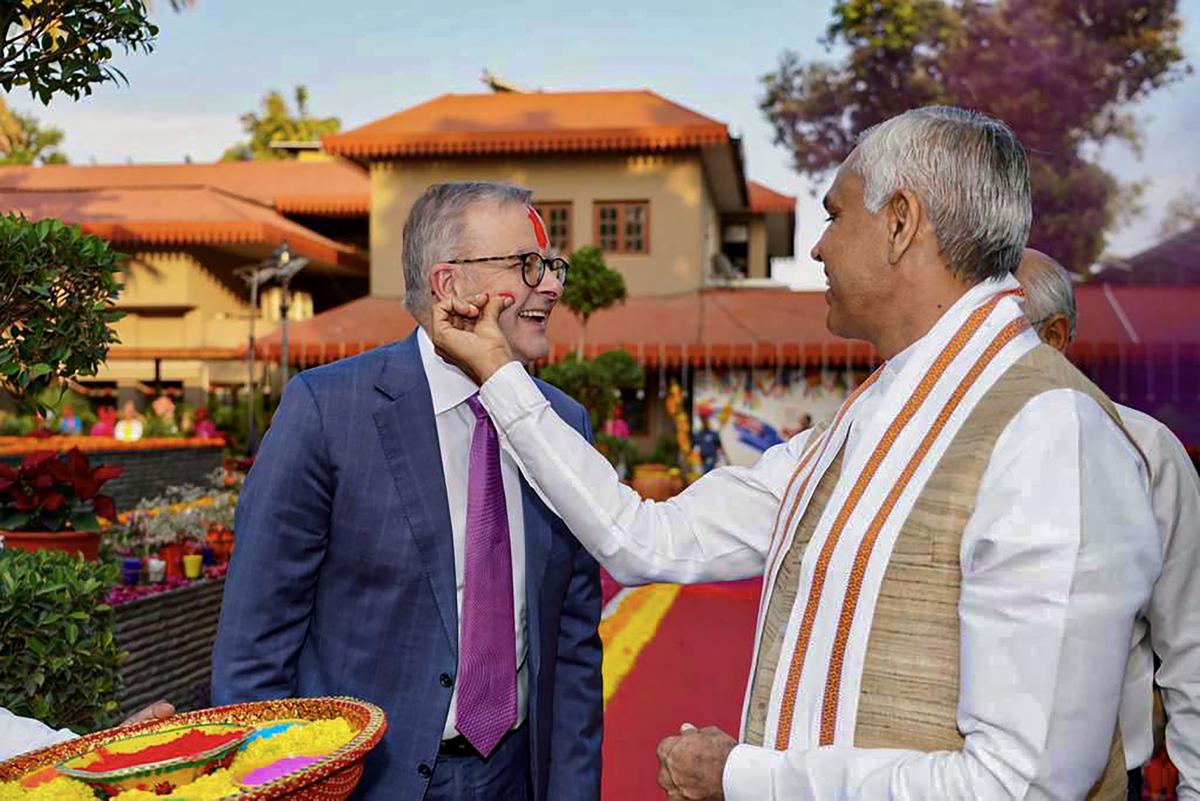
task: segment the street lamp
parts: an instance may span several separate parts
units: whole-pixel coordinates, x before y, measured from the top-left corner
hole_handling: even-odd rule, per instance
[[[288,316],[290,305],[289,287],[290,281],[296,274],[308,264],[308,258],[293,256],[286,240],[272,253],[272,258],[276,266],[276,276],[280,279],[281,291],[280,305],[281,321],[281,375],[280,388],[286,387],[289,370],[288,347],[288,330],[289,320]]]
[[[279,279],[282,288],[280,305],[281,317],[281,358],[282,378],[280,386],[285,386],[288,378],[288,333],[289,285],[292,278],[309,263],[307,258],[293,256],[285,239],[274,251],[269,258],[257,264],[240,268],[235,272],[248,284],[250,307],[248,341],[246,360],[248,384],[247,413],[247,456],[253,456],[257,449],[258,441],[257,419],[254,413],[255,389],[255,319],[258,313],[259,290],[274,279]]]
[[[258,432],[254,411],[255,389],[255,319],[258,313],[258,303],[259,289],[277,274],[279,268],[271,261],[265,261],[258,264],[245,266],[234,272],[248,284],[250,306],[248,340],[246,356],[247,378],[247,456],[254,456],[257,449]]]

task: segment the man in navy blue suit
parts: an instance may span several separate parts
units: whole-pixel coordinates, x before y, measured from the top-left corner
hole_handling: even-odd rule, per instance
[[[240,499],[236,523],[238,543],[229,575],[213,659],[213,699],[218,703],[298,696],[349,695],[378,703],[388,715],[389,733],[368,758],[356,799],[413,800],[595,801],[599,797],[602,706],[599,567],[522,479],[477,398],[476,383],[437,355],[426,332],[436,301],[485,293],[512,297],[500,320],[510,348],[528,363],[547,356],[546,323],[566,281],[567,263],[552,252],[528,190],[497,183],[456,183],[431,186],[412,208],[402,237],[407,307],[421,326],[407,340],[298,375],[288,386]],[[558,413],[590,437],[587,411],[553,387],[538,384]]]

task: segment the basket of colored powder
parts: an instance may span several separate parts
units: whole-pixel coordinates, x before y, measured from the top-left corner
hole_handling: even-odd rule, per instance
[[[345,801],[361,779],[365,755],[381,740],[387,725],[382,710],[372,704],[345,697],[268,701],[213,708],[90,735],[0,763],[0,801],[29,801],[111,799],[118,801],[159,801],[172,798],[199,801],[226,799],[290,799],[318,801]],[[186,763],[193,767],[192,775],[155,773],[156,783],[120,786],[88,781],[105,772],[171,767],[178,768]],[[79,777],[77,772],[91,768],[90,775]],[[223,744],[213,738],[229,738]]]

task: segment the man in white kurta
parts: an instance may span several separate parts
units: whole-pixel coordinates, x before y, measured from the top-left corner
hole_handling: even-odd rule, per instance
[[[0,707],[0,762],[22,754],[47,747],[78,737],[76,733],[69,729],[55,729],[35,719],[16,715],[6,708]],[[124,721],[123,726],[152,719],[167,718],[175,713],[174,706],[164,701],[158,701],[143,709]]]
[[[1166,750],[1181,774],[1178,795],[1182,801],[1200,801],[1200,478],[1182,444],[1166,426],[1139,410],[1116,405],[1123,424],[1146,457],[1151,472],[1151,500],[1162,545],[1163,569],[1148,603],[1135,624],[1133,650],[1129,660],[1119,716],[1129,770],[1143,766],[1153,753],[1152,699],[1155,676],[1153,655],[1157,654],[1161,663],[1157,676],[1167,714]],[[1055,260],[1035,250],[1027,250],[1015,275],[1026,291],[1025,311],[1044,342],[1065,353],[1074,338],[1077,312],[1071,278]]]
[[[831,331],[871,341],[887,362],[849,397],[833,421],[769,450],[755,466],[716,469],[668,502],[649,503],[621,484],[607,462],[550,410],[494,330],[502,299],[442,304],[435,319],[434,344],[481,383],[480,396],[527,479],[619,582],[691,582],[766,577],[741,743],[716,730],[687,731],[660,744],[660,784],[671,799],[1077,799],[1086,797],[1111,770],[1117,707],[1134,619],[1161,567],[1143,457],[1116,422],[1108,403],[1055,366],[1062,387],[1036,392],[992,435],[951,561],[959,646],[949,656],[957,675],[949,713],[953,748],[910,748],[902,731],[879,747],[861,747],[864,675],[875,643],[874,612],[897,602],[879,595],[897,563],[915,554],[911,518],[922,512],[923,490],[939,482],[938,460],[955,450],[958,433],[971,433],[970,414],[1017,371],[1038,386],[1046,351],[1022,315],[1011,276],[1029,229],[1028,167],[1015,136],[995,120],[955,109],[924,109],[897,117],[869,133],[843,166],[825,200],[831,221],[812,255],[827,265]],[[780,610],[785,566],[798,575],[793,606]],[[1124,796],[1122,783],[1095,797]],[[775,633],[767,623],[781,611],[783,624]],[[804,528],[807,547],[794,548]]]

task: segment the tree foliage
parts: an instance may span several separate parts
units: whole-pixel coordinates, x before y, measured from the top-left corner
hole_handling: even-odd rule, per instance
[[[113,609],[103,602],[108,591],[115,585],[120,570],[113,561],[83,561],[80,557],[60,551],[23,552],[9,549],[0,551],[0,705],[16,714],[35,718],[51,726],[86,731],[112,724],[117,707],[114,697],[118,687],[122,655],[113,634]]]
[[[222,157],[222,161],[251,160],[280,160],[294,157],[288,152],[270,147],[273,142],[299,141],[310,142],[319,140],[322,135],[338,132],[342,123],[338,117],[317,118],[310,115],[308,108],[308,90],[303,86],[297,86],[294,95],[296,110],[292,110],[282,94],[274,90],[268,92],[261,101],[262,114],[251,112],[242,115],[240,119],[249,139],[227,149]]]
[[[121,257],[104,240],[82,233],[78,226],[68,226],[57,220],[47,219],[31,223],[17,215],[0,216],[0,382],[20,403],[33,398],[62,379],[95,374],[111,343],[119,341],[111,325],[124,314],[112,308],[123,286],[117,278]]]
[[[0,96],[0,165],[66,164],[68,160],[66,156],[59,148],[64,137],[63,132],[59,129],[41,126],[35,116],[14,111],[9,108],[4,99]]]
[[[540,373],[540,377],[561,389],[588,409],[594,431],[598,431],[604,421],[608,419],[622,389],[640,389],[644,383],[644,371],[630,354],[623,350],[606,351],[590,361],[572,352],[559,362],[543,367]]]
[[[581,357],[586,335],[586,326],[589,318],[595,312],[624,301],[627,295],[624,280],[620,273],[608,267],[599,248],[594,246],[585,246],[576,250],[571,256],[568,280],[563,289],[561,302],[575,314],[580,324],[580,338],[576,352]]]
[[[124,74],[110,63],[116,51],[149,53],[159,29],[148,19],[148,8],[142,0],[3,0],[0,5],[0,88],[9,93],[16,87],[26,87],[34,97],[47,104],[55,94],[64,94],[76,99],[91,92],[95,85],[111,81],[125,81]]]
[[[997,3],[972,0],[837,0],[823,43],[847,51],[844,60],[804,62],[793,52],[784,52],[775,71],[763,77],[765,91],[759,104],[775,131],[776,141],[791,150],[797,171],[823,178],[848,155],[863,130],[908,109],[934,103],[976,108],[1005,120],[1015,131],[1030,154],[1034,215],[1030,244],[1051,253],[1073,269],[1084,270],[1100,253],[1121,201],[1120,188],[1114,178],[1088,157],[1102,142],[1117,141],[1140,146],[1138,126],[1127,107],[1187,72],[1179,40],[1181,25],[1176,0],[1006,0]]]
[[[1191,229],[1200,226],[1200,189],[1189,189],[1181,193],[1169,201],[1165,209],[1159,232],[1162,237],[1168,237]]]

